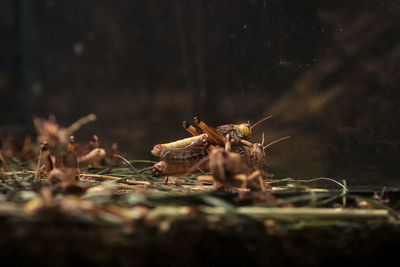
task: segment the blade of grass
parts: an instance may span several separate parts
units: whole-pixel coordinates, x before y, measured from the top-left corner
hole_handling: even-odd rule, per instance
[[[5,183],[3,183],[0,179],[0,186],[5,188],[11,191],[15,191],[15,189],[14,188],[10,186]]]
[[[346,196],[348,191],[347,188],[347,184],[345,179],[343,179],[343,183],[344,187],[342,193],[342,205],[345,209],[347,204],[347,200]]]
[[[208,194],[204,194],[199,196],[204,202],[215,207],[219,207],[222,208],[228,212],[233,213],[237,213],[236,207],[230,203],[227,202],[219,198],[212,196]]]
[[[137,172],[137,169],[126,159],[120,155],[115,155],[124,161],[129,167],[133,172]]]

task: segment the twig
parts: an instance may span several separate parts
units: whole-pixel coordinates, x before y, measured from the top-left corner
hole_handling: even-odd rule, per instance
[[[89,178],[90,176],[91,178],[104,179],[110,180],[119,181],[129,184],[142,185],[151,185],[152,183],[145,181],[138,181],[122,179],[119,177],[112,176],[106,175],[93,174],[85,173],[81,173],[80,175],[81,179],[83,177]]]
[[[3,175],[10,176],[10,175],[21,174],[34,174],[37,172],[35,171],[29,170],[25,170],[23,171],[11,171],[3,172]]]
[[[107,175],[103,175],[86,173],[81,173],[80,176],[82,178],[90,178],[111,180],[124,182],[126,181],[123,181],[127,179],[122,179],[119,177]],[[21,174],[34,174],[37,172],[35,171],[18,171],[14,172],[8,171],[10,172],[4,172],[3,175],[10,176],[10,175]],[[151,185],[152,183],[145,181],[137,181],[129,180],[125,182],[127,183],[128,184],[147,185]]]
[[[289,182],[296,183],[308,183],[322,180],[329,181],[335,183],[340,186],[343,190],[347,192],[348,191],[347,186],[333,179],[324,177],[318,177],[320,178],[315,178],[308,180],[299,180],[291,178],[286,178],[277,180],[273,180],[269,181],[270,184],[273,183]]]
[[[378,218],[389,217],[389,211],[384,209],[367,210],[353,209],[343,209],[321,208],[275,208],[253,207],[241,207],[237,208],[237,213],[261,219],[270,218],[282,218],[282,216],[288,216],[296,218],[317,218],[338,219],[347,218],[361,219],[370,218]],[[218,207],[206,207],[201,210],[209,214],[222,214],[227,212],[225,210]]]
[[[128,162],[133,163],[146,163],[153,164],[157,163],[157,161],[145,160],[131,160]]]

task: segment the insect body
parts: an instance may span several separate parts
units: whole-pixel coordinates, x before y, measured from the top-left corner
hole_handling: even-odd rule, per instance
[[[160,157],[164,149],[181,148],[189,146],[201,146],[203,142],[208,142],[213,145],[218,145],[223,146],[225,142],[225,137],[228,133],[232,143],[238,144],[241,143],[246,145],[251,146],[251,143],[247,141],[250,137],[252,133],[251,129],[259,123],[271,117],[271,115],[258,122],[251,127],[249,123],[235,124],[230,124],[218,126],[216,129],[210,126],[209,126],[197,117],[193,118],[196,124],[202,131],[198,130],[187,122],[183,122],[183,127],[194,136],[168,143],[155,145],[151,153],[155,156]]]
[[[161,161],[155,164],[152,169],[152,174],[155,176],[167,176],[172,175],[183,174],[195,166],[198,168],[205,170],[207,169],[207,164],[208,148],[204,147],[187,147],[185,148],[178,148],[164,149],[160,156]],[[202,159],[207,159],[204,161],[199,163]]]
[[[249,124],[247,123],[243,123],[238,125],[232,124],[218,126],[216,130],[224,136],[226,136],[226,134],[229,134],[231,138],[237,139],[241,139],[248,140],[251,136],[252,132]]]
[[[261,175],[263,179],[269,179],[273,178],[273,175],[267,162],[267,158],[264,150],[262,144],[258,143],[254,143],[252,147],[246,147],[244,151],[243,156],[244,160],[249,168],[253,170],[259,170]]]
[[[150,152],[155,156],[156,156],[160,157],[163,153],[164,150],[172,149],[177,148],[182,148],[193,145],[201,145],[203,140],[207,140],[208,137],[207,134],[202,134],[200,135],[199,135],[187,138],[172,142],[168,143],[155,145],[152,151]]]
[[[197,164],[199,160],[205,158],[208,154],[208,145],[223,145],[225,141],[224,135],[229,133],[238,138],[243,137],[247,138],[249,136],[250,128],[246,129],[244,125],[234,125],[234,124],[219,126],[220,131],[217,130],[209,126],[196,117],[194,120],[197,125],[202,131],[183,121],[183,127],[194,136],[168,143],[155,145],[151,153],[155,156],[160,157],[161,161],[153,166],[152,172],[154,176],[181,174],[184,173],[193,166]],[[207,169],[207,160],[202,164],[203,169]],[[237,129],[238,133],[234,133]]]
[[[216,129],[207,125],[197,117],[195,117],[194,120],[198,127],[206,133],[207,133],[209,137],[210,143],[217,145],[224,145],[226,136],[232,143],[239,144],[245,140],[249,139],[252,133],[249,123],[244,123],[236,125],[237,124],[230,124],[218,126]],[[243,143],[247,145],[249,143]]]
[[[231,124],[223,125],[219,126],[215,129],[209,126],[202,121],[197,117],[193,118],[198,127],[208,134],[209,138],[213,144],[224,145],[225,140],[224,137],[228,138],[233,145],[241,145],[252,146],[252,143],[247,141],[251,136],[252,132],[252,128],[253,128],[260,123],[272,117],[273,116],[268,116],[257,122],[252,126],[250,126],[250,123],[235,124]]]
[[[209,157],[209,169],[214,181],[214,185],[216,189],[221,188],[228,189],[235,188],[239,188],[253,190],[263,190],[267,188],[272,188],[263,180],[259,170],[253,171],[250,169],[240,154],[226,150],[222,148],[216,148],[211,151]]]
[[[272,145],[276,143],[284,140],[290,138],[290,136],[285,136],[287,137],[280,138],[271,142],[268,144],[264,146],[264,136],[262,143],[254,143],[252,147],[243,147],[243,153],[241,153],[246,162],[249,167],[250,168],[254,170],[259,170],[261,175],[264,179],[269,179],[273,178],[274,175],[273,175],[267,162],[267,158],[266,154],[265,149]]]
[[[198,168],[206,170],[212,167],[208,164],[213,156],[211,156],[210,151],[218,151],[218,149],[225,146],[225,151],[229,151],[229,155],[240,158],[240,166],[246,165],[245,162],[253,162],[251,156],[253,144],[247,141],[250,137],[252,133],[252,128],[261,122],[271,117],[270,115],[252,126],[248,123],[222,125],[215,128],[209,126],[197,117],[193,120],[200,130],[189,124],[183,121],[183,127],[194,136],[169,143],[155,145],[151,153],[162,160],[153,166],[152,172],[154,176],[166,176],[186,173],[190,170]],[[248,163],[246,167],[251,170],[257,169],[253,163]],[[261,175],[266,178],[271,176],[265,175]],[[230,166],[236,165],[229,162]],[[213,162],[217,162],[214,157]]]
[[[189,148],[184,148],[164,149],[160,157],[162,161],[163,160],[170,162],[178,163],[183,161],[186,162],[192,162],[197,161],[207,156],[208,154],[208,149],[205,147],[193,147]]]

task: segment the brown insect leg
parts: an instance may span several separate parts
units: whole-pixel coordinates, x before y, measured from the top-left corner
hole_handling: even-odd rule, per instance
[[[252,147],[254,145],[250,142],[245,140],[240,140],[241,143],[249,147]]]
[[[42,160],[44,163],[44,167],[43,171],[46,176],[48,177],[49,173],[53,170],[53,163],[50,155],[49,148],[47,142],[45,142],[41,145],[42,155],[43,159]]]
[[[182,124],[185,129],[186,130],[191,134],[194,136],[201,135],[202,133],[201,131],[197,129],[193,126],[185,121],[184,120],[183,124]]]
[[[224,137],[215,129],[209,126],[202,121],[197,117],[195,117],[194,120],[198,127],[206,133],[207,133],[211,141],[215,144],[224,144]]]

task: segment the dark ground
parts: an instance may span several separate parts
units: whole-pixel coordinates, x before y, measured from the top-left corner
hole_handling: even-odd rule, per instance
[[[285,266],[289,265],[304,266],[336,266],[344,261],[348,264],[370,266],[389,262],[396,259],[395,248],[399,241],[399,229],[395,230],[391,227],[375,227],[371,229],[344,229],[340,227],[318,230],[295,230],[282,234],[268,234],[261,225],[244,225],[232,227],[223,223],[216,229],[208,229],[198,220],[176,222],[171,231],[167,233],[161,233],[156,229],[142,225],[136,227],[136,232],[128,235],[122,232],[120,227],[95,225],[83,223],[70,224],[66,223],[48,222],[33,223],[26,225],[20,222],[13,222],[11,227],[2,222],[2,263],[7,265],[38,264],[45,266],[69,266],[79,263],[88,265],[139,266],[175,266],[179,264],[195,266],[245,265],[258,266]],[[78,243],[86,245],[80,247]]]

